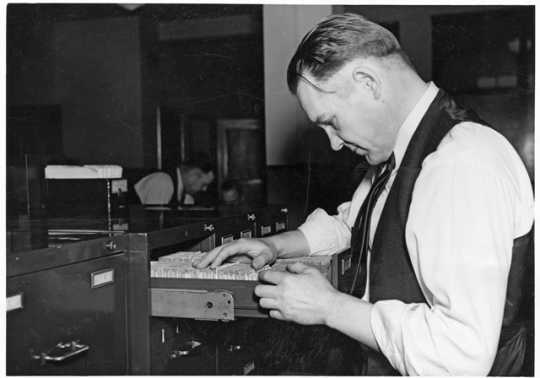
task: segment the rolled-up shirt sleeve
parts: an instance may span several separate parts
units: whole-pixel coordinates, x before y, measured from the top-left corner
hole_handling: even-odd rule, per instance
[[[350,246],[351,232],[350,227],[346,221],[349,217],[349,213],[351,202],[345,202],[338,207],[336,215],[330,215],[324,210],[319,208],[314,210],[306,219],[306,220],[298,229],[303,233],[307,240],[310,250],[310,255],[329,255],[341,252]]]
[[[513,239],[526,233],[532,224],[533,210],[532,196],[523,196],[522,185],[504,169],[490,169],[472,155],[424,167],[416,183],[406,227],[406,240],[413,267],[427,302],[407,304],[397,300],[384,300],[374,303],[371,314],[371,326],[380,349],[395,369],[404,375],[485,375],[489,372],[496,354],[504,310],[507,280],[510,265]],[[516,217],[517,210],[526,216]]]

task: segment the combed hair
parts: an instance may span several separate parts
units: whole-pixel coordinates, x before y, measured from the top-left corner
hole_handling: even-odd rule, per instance
[[[292,93],[296,93],[299,78],[304,72],[308,72],[315,78],[319,80],[327,79],[335,73],[346,63],[358,57],[386,57],[392,55],[400,56],[405,63],[412,68],[412,65],[408,57],[402,49],[396,37],[388,30],[380,25],[368,20],[362,16],[351,13],[336,15],[331,15],[323,19],[310,31],[303,38],[289,64],[287,72],[287,81],[289,89]]]
[[[190,170],[195,168],[199,168],[200,169],[205,173],[213,172],[214,170],[214,165],[205,157],[197,157],[197,158],[186,160],[181,163],[181,167],[182,166],[186,169]]]

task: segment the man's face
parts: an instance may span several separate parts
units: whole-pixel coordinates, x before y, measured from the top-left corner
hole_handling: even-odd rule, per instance
[[[300,78],[297,89],[297,96],[302,107],[311,121],[315,123],[327,133],[332,149],[338,150],[345,146],[354,152],[365,157],[369,164],[375,165],[387,160],[392,151],[395,141],[395,134],[389,124],[388,106],[376,96],[363,81],[354,80],[350,68],[346,66],[329,78],[322,82],[315,79],[308,72],[303,75],[307,80]]]
[[[195,194],[201,191],[206,191],[208,187],[214,180],[214,176],[213,172],[204,173],[200,168],[194,168],[186,172],[185,176],[182,178],[184,183],[185,191],[190,194]]]
[[[237,190],[235,189],[231,189],[223,191],[222,195],[223,197],[223,202],[226,204],[234,204],[238,202],[239,198],[239,194]]]

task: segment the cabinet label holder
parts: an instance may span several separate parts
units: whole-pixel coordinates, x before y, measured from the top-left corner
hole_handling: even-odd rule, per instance
[[[202,320],[215,320],[230,321],[235,319],[234,314],[234,299],[231,292],[224,290],[211,291],[201,290],[173,289],[165,288],[151,288],[151,316],[187,318]]]
[[[6,312],[9,312],[15,310],[24,308],[23,307],[23,293],[17,293],[17,294],[10,296],[7,297],[6,302]]]
[[[92,289],[101,287],[110,284],[114,283],[114,270],[115,269],[112,268],[108,269],[104,269],[99,271],[93,272],[90,275],[90,281],[91,287]]]

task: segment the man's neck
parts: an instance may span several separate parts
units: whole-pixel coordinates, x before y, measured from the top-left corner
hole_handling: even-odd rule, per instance
[[[397,75],[398,76],[395,81],[395,85],[393,89],[393,103],[397,105],[396,118],[396,123],[400,127],[422,97],[428,88],[429,84],[421,79],[415,72],[407,72],[409,73]]]

